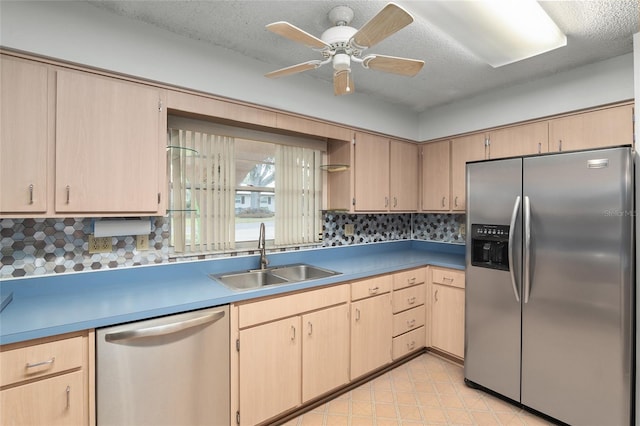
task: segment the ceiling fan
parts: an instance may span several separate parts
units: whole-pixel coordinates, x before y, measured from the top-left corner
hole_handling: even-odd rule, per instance
[[[354,84],[350,66],[351,62],[360,63],[365,68],[408,76],[415,76],[422,68],[425,61],[375,54],[362,56],[363,51],[373,46],[413,22],[413,17],[401,7],[393,3],[389,3],[363,26],[358,30],[349,26],[354,16],[353,10],[346,6],[339,6],[332,8],[328,15],[334,26],[328,29],[318,38],[287,22],[281,21],[269,24],[265,27],[270,31],[320,52],[323,60],[313,60],[284,68],[268,73],[264,76],[271,78],[277,78],[314,69],[331,62],[334,70],[333,79],[335,96],[353,93],[354,89]]]

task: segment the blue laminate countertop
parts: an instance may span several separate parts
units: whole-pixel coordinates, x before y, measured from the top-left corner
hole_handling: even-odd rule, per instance
[[[259,260],[257,255],[155,265],[28,278],[11,279],[0,281],[1,294],[12,293],[13,299],[0,313],[0,344],[6,344],[82,330],[107,326],[293,291],[311,288],[424,265],[433,265],[464,270],[464,245],[410,240],[304,250],[269,254],[270,266],[298,263],[306,263],[340,272],[341,274],[327,278],[260,288],[244,291],[234,291],[211,279],[208,275],[257,268]]]

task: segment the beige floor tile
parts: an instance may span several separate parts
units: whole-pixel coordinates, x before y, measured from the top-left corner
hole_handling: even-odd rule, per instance
[[[472,417],[469,412],[463,409],[459,410],[460,409],[447,409],[445,411],[448,419],[448,423],[452,425],[471,425],[475,423]]]
[[[301,420],[298,424],[300,426],[318,426],[323,424],[324,420],[324,415],[322,414],[313,413],[309,412],[304,415]]]
[[[395,404],[377,403],[375,406],[375,411],[376,417],[387,418],[392,418],[396,419],[397,417],[396,407]]]
[[[351,401],[351,412],[353,416],[372,416],[374,411],[373,407],[375,407],[373,403],[369,401]]]
[[[418,402],[418,404],[424,407],[434,408],[440,408],[441,406],[439,398],[436,393],[426,393],[418,392],[416,395]]]
[[[417,421],[422,420],[422,418],[419,407],[416,405],[402,405],[398,404],[398,409],[400,413],[400,417],[403,421],[406,420],[413,420]]]
[[[465,409],[465,406],[462,400],[458,395],[454,394],[449,394],[445,395],[439,395],[440,402],[442,407],[446,409]]]
[[[349,399],[339,399],[331,401],[327,405],[327,414],[336,414],[349,415],[350,403]]]
[[[409,392],[404,391],[400,392],[395,392],[396,399],[395,399],[398,404],[401,404],[416,405],[417,403],[416,397],[414,392]]]
[[[389,372],[308,412],[301,416],[286,423],[285,426],[323,426],[328,425],[375,426],[464,425],[483,426],[487,425],[522,426],[553,426],[553,424],[503,400],[465,385],[462,367],[430,354],[424,354]]]
[[[500,424],[496,417],[490,412],[476,411],[470,411],[470,413],[473,418],[475,423],[479,426],[499,426]]]
[[[348,426],[350,422],[350,417],[347,415],[332,415],[330,414],[326,416],[325,421],[327,426]]]
[[[394,394],[395,393],[390,390],[387,391],[383,390],[375,390],[373,396],[374,394],[374,399],[375,403],[394,403]]]
[[[434,424],[447,424],[447,418],[444,410],[437,408],[423,408],[423,414],[425,423],[429,425]]]

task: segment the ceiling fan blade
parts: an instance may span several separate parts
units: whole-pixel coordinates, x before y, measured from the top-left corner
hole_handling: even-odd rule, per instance
[[[334,86],[334,93],[336,96],[350,94],[354,92],[355,88],[352,76],[350,70],[346,69],[347,70],[339,70],[334,73],[334,80],[333,78]]]
[[[389,3],[385,7],[354,34],[351,40],[356,46],[362,48],[369,48],[413,22],[413,17],[401,7],[393,3]]]
[[[414,76],[421,70],[424,64],[424,61],[383,55],[372,55],[364,58],[362,62],[364,67],[380,71],[397,74],[408,76]]]
[[[265,74],[265,77],[272,78],[276,78],[289,75],[298,73],[317,68],[322,65],[322,62],[318,60],[313,60],[284,68],[274,71]]]
[[[320,39],[289,23],[283,21],[279,21],[266,25],[266,29],[293,41],[303,44],[308,47],[319,49],[330,49],[329,45]]]

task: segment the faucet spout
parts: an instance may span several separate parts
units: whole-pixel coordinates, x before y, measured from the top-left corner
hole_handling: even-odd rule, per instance
[[[266,269],[269,262],[266,256],[266,250],[265,245],[266,247],[265,230],[265,224],[261,222],[260,227],[258,243],[258,248],[260,251],[260,269]]]

